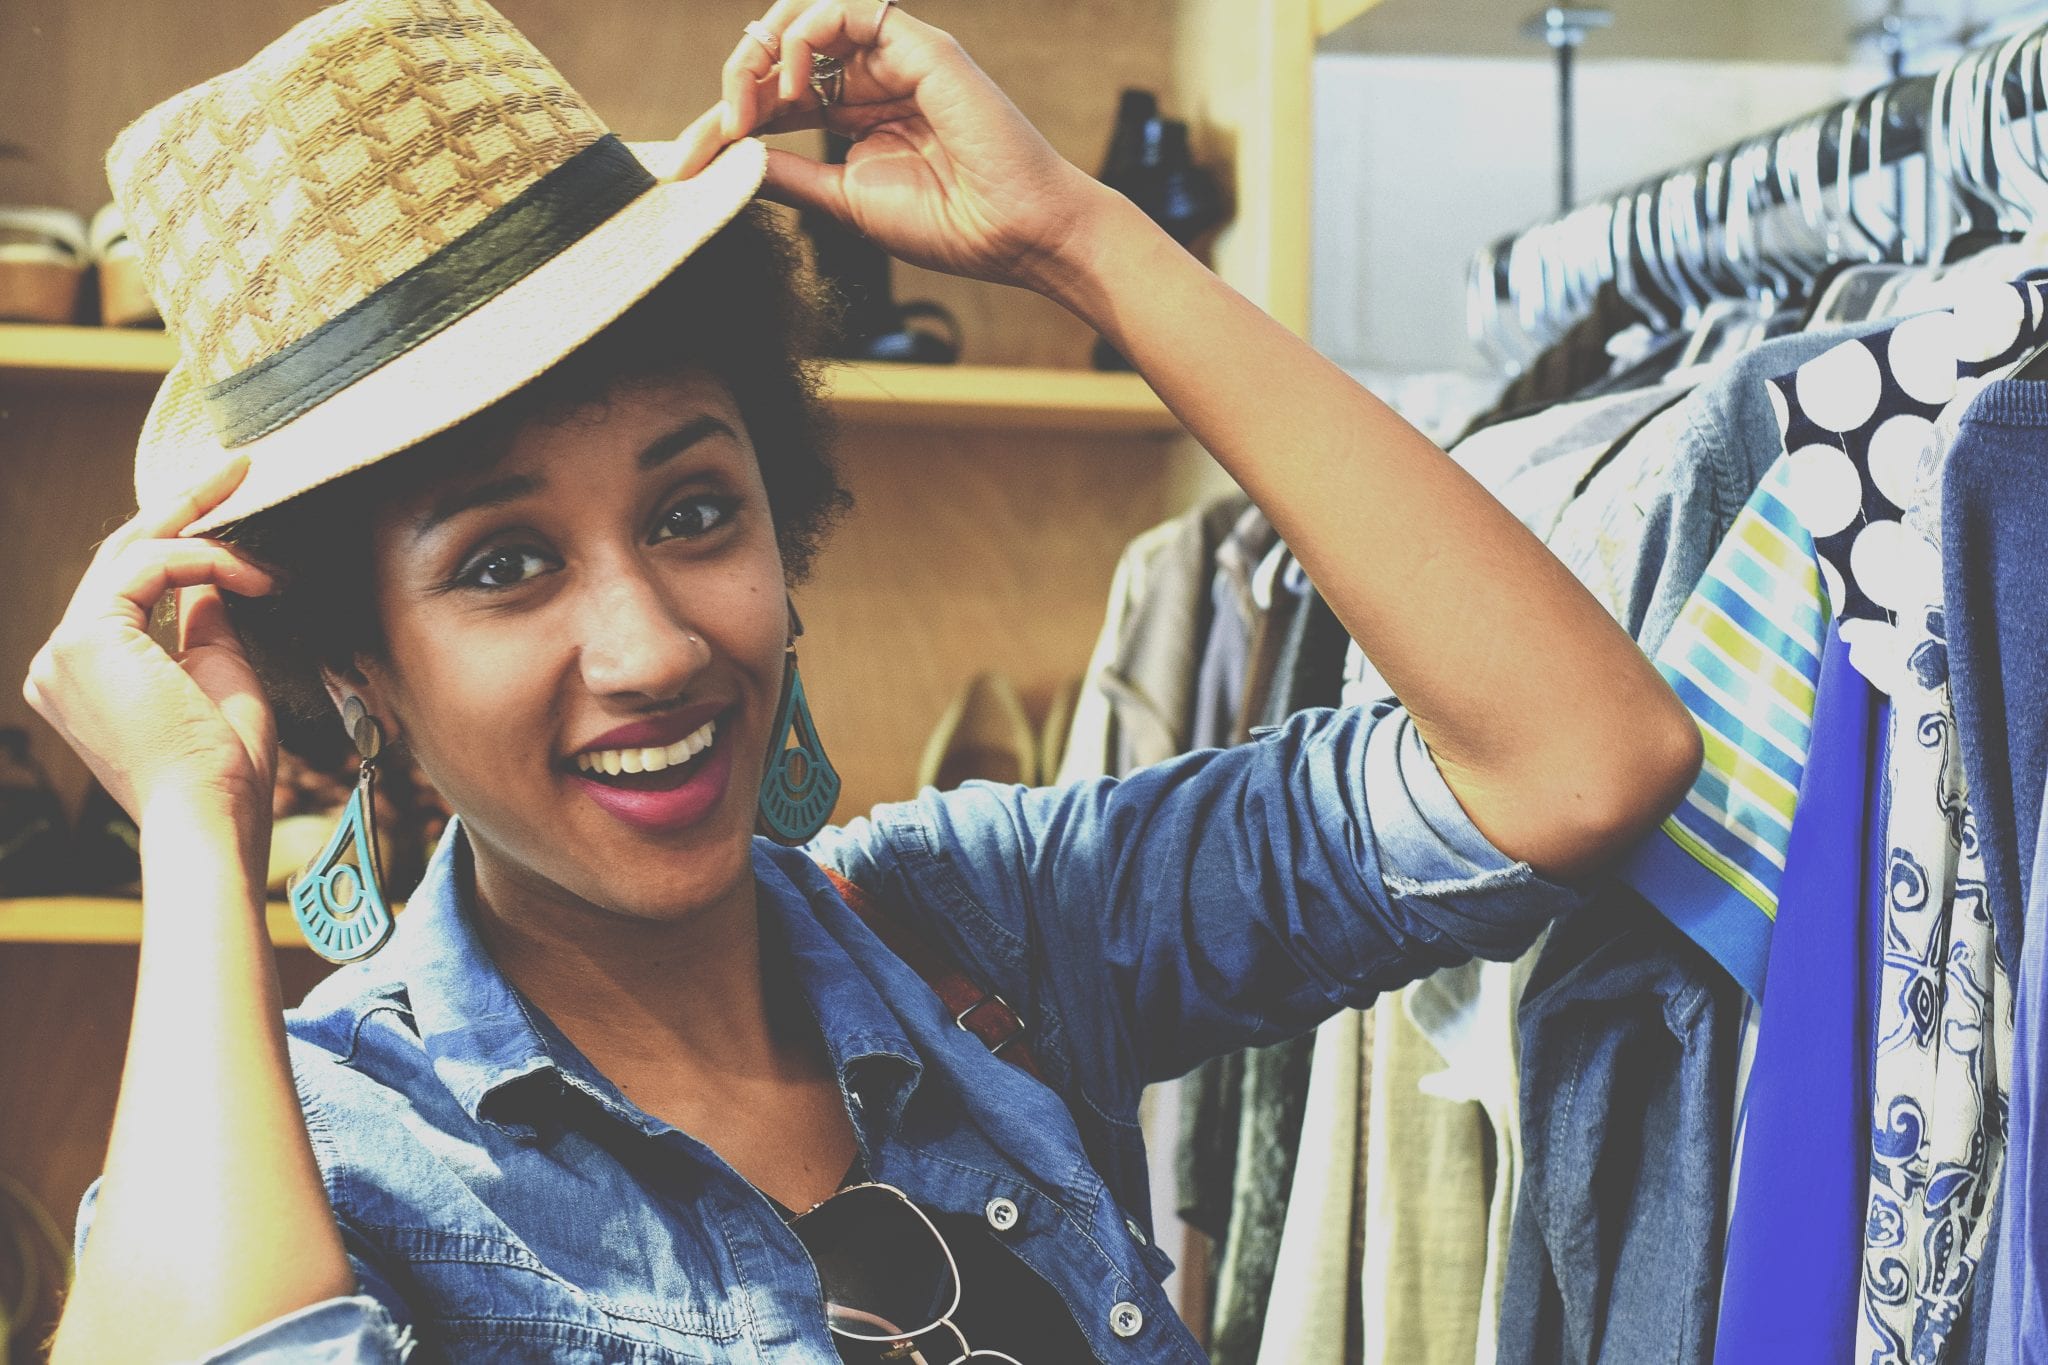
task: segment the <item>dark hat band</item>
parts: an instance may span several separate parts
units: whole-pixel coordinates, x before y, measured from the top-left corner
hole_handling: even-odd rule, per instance
[[[656,184],[655,178],[616,135],[606,135],[574,154],[469,231],[298,340],[203,391],[203,403],[222,444],[232,449],[268,434],[481,306],[557,255]]]

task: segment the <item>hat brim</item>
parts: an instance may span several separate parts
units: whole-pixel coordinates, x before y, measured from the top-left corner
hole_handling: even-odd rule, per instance
[[[189,527],[191,533],[211,532],[409,448],[483,410],[532,381],[617,319],[726,224],[756,195],[765,173],[766,146],[751,136],[729,145],[704,169],[685,180],[667,180],[681,151],[675,143],[627,144],[659,181],[580,239],[474,310],[266,435],[231,449],[219,440],[201,397],[208,382],[182,360],[174,365],[152,403],[138,447],[135,478],[139,506],[160,505],[192,487],[235,452],[249,456],[249,470],[235,492]]]

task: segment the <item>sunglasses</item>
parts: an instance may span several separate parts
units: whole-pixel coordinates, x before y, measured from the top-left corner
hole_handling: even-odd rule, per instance
[[[879,1182],[846,1187],[791,1221],[789,1226],[815,1262],[824,1294],[829,1329],[840,1338],[886,1346],[884,1357],[917,1365],[1022,1365],[1010,1355],[990,1350],[973,1350],[951,1318],[958,1310],[962,1290],[957,1264],[945,1239],[923,1211],[900,1190]],[[914,1339],[943,1328],[954,1341],[942,1344],[941,1353],[958,1350],[942,1359],[924,1356]]]

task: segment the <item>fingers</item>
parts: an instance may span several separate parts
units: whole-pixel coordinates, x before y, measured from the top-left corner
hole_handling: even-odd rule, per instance
[[[252,685],[253,673],[245,651],[228,618],[225,600],[217,586],[204,585],[179,591],[180,664],[208,696],[212,697],[254,761],[261,762],[274,739],[275,721],[259,686]]]
[[[763,198],[800,209],[825,211],[843,223],[849,221],[844,192],[844,167],[826,164],[779,149],[769,148],[767,156],[767,167],[760,193]]]
[[[674,178],[686,179],[702,170],[726,144],[748,134],[780,133],[825,127],[856,139],[878,123],[917,112],[914,69],[930,56],[927,36],[936,32],[904,15],[890,17],[880,0],[776,0],[758,22],[778,37],[775,51],[743,32],[721,70],[722,99],[678,135],[683,149]],[[841,96],[829,110],[822,109],[808,81],[814,52],[848,58]],[[880,56],[889,70],[872,69],[863,59]]]
[[[901,99],[857,104],[844,103],[822,108],[814,103],[807,107],[791,108],[776,116],[755,131],[759,134],[772,134],[824,128],[858,142],[882,124],[916,115],[918,111],[914,96]]]
[[[733,140],[753,130],[762,120],[762,87],[774,78],[777,56],[749,34],[742,33],[722,70],[722,92],[726,110],[722,131],[727,140]],[[808,0],[777,0],[758,22],[769,31],[779,36]]]
[[[728,106],[725,100],[721,100],[688,126],[678,137],[682,152],[673,178],[679,180],[689,179],[703,169],[726,143],[724,129]]]
[[[238,453],[206,475],[180,495],[157,507],[142,509],[103,543],[101,554],[119,553],[126,545],[139,540],[175,535],[224,500],[240,484],[248,469],[247,457]]]
[[[180,590],[178,596],[179,650],[188,652],[224,645],[239,650],[240,643],[228,620],[225,601],[218,587],[210,583]]]
[[[875,26],[864,18],[857,30],[849,11],[849,0],[817,0],[793,20],[782,36],[783,46],[782,97],[786,102],[795,103],[808,93],[808,80],[813,52],[823,52],[829,55],[850,55],[867,45],[857,34],[871,34]],[[854,0],[860,9],[869,8],[867,0]]]
[[[264,596],[277,589],[277,577],[220,542],[196,538],[139,541],[122,549],[112,561],[88,574],[72,607],[93,619],[111,615],[139,629],[146,629],[150,609],[167,591],[210,584],[242,596]]]
[[[780,65],[778,95],[782,103],[794,105],[810,95],[814,104],[816,100],[807,83],[812,69],[812,55],[819,45],[835,32],[837,27],[820,21],[817,16],[821,9],[838,9],[839,0],[818,0],[794,19],[782,33],[782,57]]]

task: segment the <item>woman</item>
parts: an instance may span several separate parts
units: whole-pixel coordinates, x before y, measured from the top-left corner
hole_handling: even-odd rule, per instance
[[[727,1360],[854,1360],[905,1337],[929,1360],[1200,1359],[1155,1283],[1167,1264],[1145,1238],[1138,1091],[1212,1054],[1285,1036],[1447,962],[1520,952],[1584,877],[1675,803],[1698,766],[1697,731],[1650,665],[1559,564],[1445,455],[1046,144],[947,34],[877,0],[779,0],[735,45],[720,102],[687,130],[654,189],[584,135],[503,214],[463,220],[515,255],[544,202],[588,203],[618,171],[621,207],[574,221],[518,282],[495,282],[446,223],[298,332],[291,309],[329,306],[282,251],[235,289],[186,288],[242,261],[200,232],[157,283],[187,352],[213,345],[212,368],[167,383],[138,458],[143,511],[102,546],[24,690],[142,825],[145,943],[120,1105],[56,1359],[404,1358]],[[1044,292],[1107,337],[1267,513],[1406,708],[1307,714],[1259,742],[1076,788],[931,793],[793,849],[753,837],[797,630],[786,595],[843,498],[822,459],[787,251],[745,199],[749,155],[764,198],[831,212],[910,262]],[[265,212],[350,189],[338,158],[370,156],[383,213],[460,215],[495,191],[416,193],[433,168],[388,169],[398,119],[354,104],[462,70],[516,86],[504,120],[582,117],[508,25],[471,0],[354,0],[126,135],[111,161],[131,219],[147,218],[167,162],[287,108],[295,131],[350,105],[318,174],[272,186]],[[284,1022],[261,913],[275,712],[310,689],[372,742],[403,743],[457,814],[389,949],[333,976]],[[1027,1021],[1035,1074],[982,1046],[847,906],[821,861],[890,907]],[[616,282],[656,257],[591,247],[661,195],[714,208],[631,290]],[[768,152],[743,134],[820,121],[858,139],[844,169]],[[451,120],[442,91],[416,134],[475,170],[497,123]],[[221,300],[257,298],[289,344],[237,346]],[[144,631],[154,600],[177,590],[183,647],[167,654]],[[399,319],[436,282],[489,287],[426,321]],[[404,56],[338,92],[323,85],[382,42]],[[174,496],[154,491],[206,451],[244,450]],[[462,61],[412,61],[425,41],[483,44]],[[189,192],[141,240],[169,240]],[[501,342],[511,317],[558,321]]]

